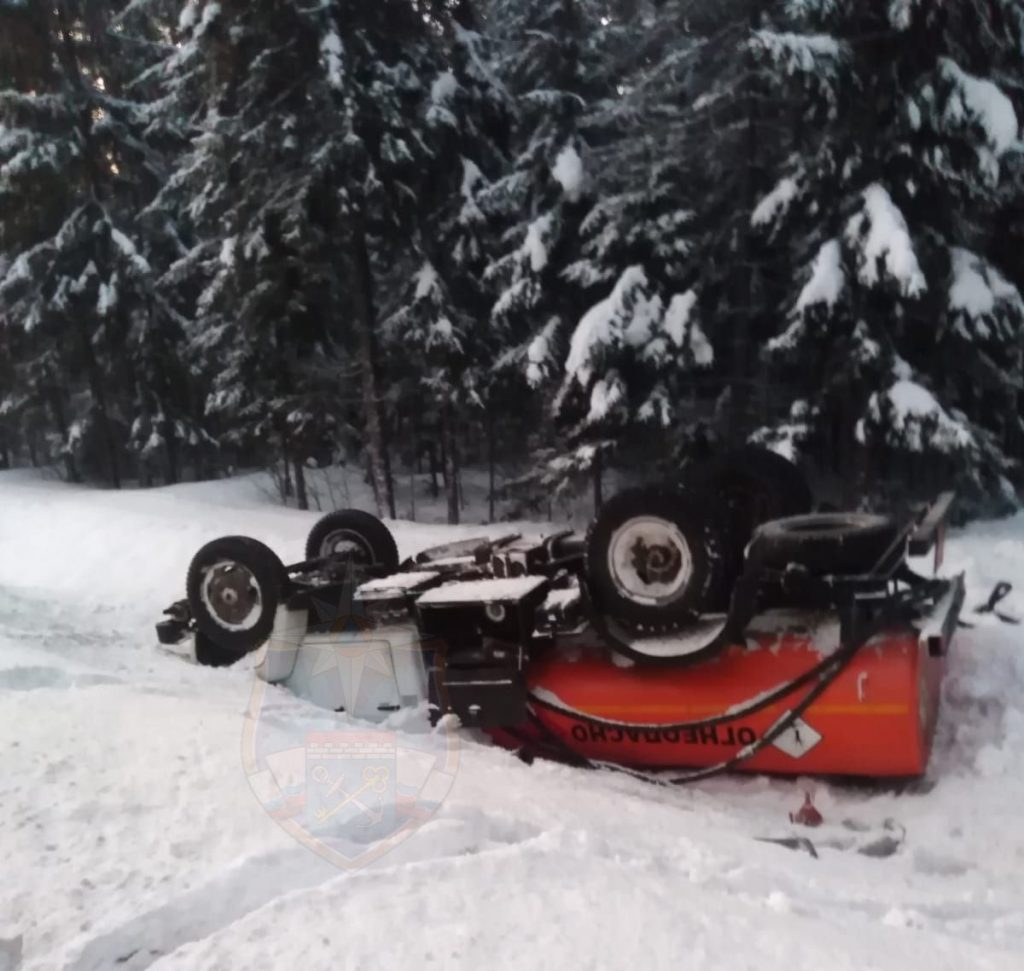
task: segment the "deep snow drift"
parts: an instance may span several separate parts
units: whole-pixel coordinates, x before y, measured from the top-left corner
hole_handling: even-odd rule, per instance
[[[1024,967],[1024,647],[1021,630],[982,616],[957,635],[934,755],[926,780],[904,791],[736,776],[678,790],[661,790],[613,773],[587,773],[552,764],[523,765],[511,755],[464,736],[455,785],[437,813],[397,848],[358,871],[340,871],[291,839],[261,808],[244,777],[239,743],[254,676],[246,661],[229,670],[201,669],[155,651],[152,625],[164,605],[181,595],[187,563],[202,541],[225,533],[248,532],[296,560],[315,516],[272,506],[253,479],[119,493],[73,488],[14,471],[0,477],[0,968],[318,968],[683,968],[698,971],[954,971]],[[946,569],[967,570],[970,606],[983,600],[996,579],[1009,579],[1024,591],[1024,518],[974,527],[950,541]],[[899,851],[881,860],[857,853],[860,826],[878,832],[890,818],[907,831]],[[402,553],[479,530],[399,523],[394,526]],[[827,824],[815,831],[794,829],[786,818],[811,790]],[[331,717],[278,690],[273,715],[283,721]],[[795,834],[812,836],[820,858],[757,840]],[[1024,600],[1010,596],[1006,612],[1024,613]]]

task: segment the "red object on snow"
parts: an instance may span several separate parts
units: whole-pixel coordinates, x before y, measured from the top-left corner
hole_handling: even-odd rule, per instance
[[[812,827],[816,827],[822,824],[824,820],[821,814],[813,804],[810,792],[806,792],[804,802],[800,809],[795,813],[790,813],[789,818],[792,823]]]

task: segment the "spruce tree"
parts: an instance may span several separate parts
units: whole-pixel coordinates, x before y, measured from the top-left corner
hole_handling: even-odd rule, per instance
[[[802,82],[792,90],[809,104],[796,151],[751,217],[775,246],[785,246],[797,265],[784,306],[788,323],[767,347],[794,391],[791,418],[764,433],[766,441],[785,439],[828,458],[850,488],[876,480],[900,481],[904,492],[931,491],[938,484],[956,482],[976,497],[1007,494],[1020,452],[1021,330],[1024,304],[1008,277],[1007,251],[991,235],[1005,188],[1004,162],[1019,142],[1019,119],[1010,97],[994,79],[1021,74],[1021,24],[1010,3],[969,0],[943,5],[794,2],[789,46],[796,49],[831,48],[839,55],[818,98]]]
[[[142,107],[125,96],[115,62],[118,43],[112,24],[115,4],[65,0],[54,5],[4,4],[0,9],[5,37],[0,96],[0,203],[4,212],[0,235],[5,271],[0,281],[0,313],[6,326],[28,333],[20,374],[26,383],[26,401],[47,409],[71,478],[82,468],[89,474],[101,474],[117,487],[125,473],[125,448],[131,411],[126,346],[140,327],[148,326],[158,313],[152,270],[137,244],[133,214],[146,189],[144,152],[137,135],[144,122]]]
[[[296,1],[265,5],[195,2],[187,4],[180,23],[184,41],[165,66],[167,116],[195,118],[192,148],[177,167],[153,209],[185,227],[185,251],[164,276],[168,286],[195,294],[191,349],[213,379],[206,410],[220,424],[222,441],[242,447],[276,441],[295,465],[302,504],[301,468],[314,443],[329,432],[334,400],[351,397],[352,391],[337,384],[350,360],[358,370],[369,470],[380,510],[394,514],[377,346],[380,311],[375,255],[403,245],[414,225],[420,176],[431,156],[420,109],[435,71],[436,28],[411,1],[397,0],[371,5],[336,1],[313,7]]]
[[[763,37],[762,23],[779,4],[733,0],[727,3],[628,4],[628,17],[610,4],[592,43],[602,56],[601,97],[592,100],[581,123],[591,150],[593,203],[579,227],[578,256],[561,274],[584,302],[561,368],[567,371],[556,405],[563,416],[572,420],[567,441],[578,443],[578,459],[561,457],[557,463],[573,470],[603,451],[626,467],[654,462],[673,474],[678,452],[693,446],[700,423],[726,441],[742,441],[760,404],[750,392],[756,382],[758,342],[775,329],[767,295],[776,284],[778,255],[760,245],[750,225],[750,212],[768,182],[772,162],[785,157],[790,106],[786,98],[770,96],[771,79],[790,71],[791,52],[773,50]]]
[[[579,225],[592,199],[586,160],[588,150],[580,130],[581,117],[599,89],[601,74],[591,37],[600,25],[600,6],[590,0],[516,0],[512,3],[492,5],[490,17],[496,44],[498,73],[513,99],[512,164],[483,194],[482,205],[498,226],[499,241],[484,275],[495,295],[490,320],[505,333],[506,350],[498,359],[498,368],[524,390],[533,389],[542,401],[542,413],[550,414],[570,330],[586,307],[585,297],[565,283],[564,272],[577,258]],[[596,452],[590,448],[567,460],[563,453],[572,447],[541,417],[538,459],[554,455],[559,468],[585,472],[592,467]],[[566,476],[556,472],[559,484],[565,484]]]
[[[417,412],[414,421],[420,425],[425,419],[439,430],[445,463],[448,521],[456,524],[460,519],[458,431],[471,421],[489,420],[489,435],[504,406],[494,362],[505,349],[508,328],[489,320],[490,296],[482,278],[494,248],[494,220],[486,213],[483,199],[507,163],[505,151],[508,117],[507,97],[486,66],[487,52],[470,5],[460,6],[447,39],[443,69],[433,79],[426,108],[425,138],[431,154],[419,199],[415,240],[405,270],[410,272],[399,303],[385,323],[384,334],[394,356],[409,363],[404,369],[412,377],[403,387],[404,405]]]
[[[623,467],[666,457],[679,429],[689,425],[694,374],[711,366],[715,352],[702,327],[700,272],[695,227],[697,197],[693,191],[695,163],[692,105],[698,97],[696,67],[702,52],[701,24],[691,24],[695,4],[638,4],[610,8],[593,40],[603,66],[602,95],[589,105],[581,125],[591,146],[593,202],[580,225],[577,259],[562,271],[564,280],[578,292],[585,309],[574,323],[562,369],[565,373],[556,403],[563,420],[571,421],[568,438],[584,461],[568,457],[568,468],[584,464],[589,455],[602,454]]]

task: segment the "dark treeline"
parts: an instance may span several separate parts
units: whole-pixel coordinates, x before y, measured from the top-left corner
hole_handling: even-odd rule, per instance
[[[608,469],[648,477],[669,472],[690,454],[756,440],[799,458],[840,500],[904,498],[955,484],[976,511],[1009,507],[1023,481],[1024,168],[1018,118],[1024,118],[1024,9],[1018,0],[194,0],[0,0],[0,465],[56,465],[69,480],[158,483],[220,474],[232,467],[277,463],[304,505],[304,469],[348,455],[363,466],[383,512],[394,512],[394,478],[412,465],[431,469],[448,484],[450,518],[459,517],[459,467],[500,463],[519,472],[506,487],[527,498],[599,486]]]

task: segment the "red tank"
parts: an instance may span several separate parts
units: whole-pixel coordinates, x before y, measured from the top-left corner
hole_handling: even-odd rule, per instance
[[[806,627],[750,635],[746,645],[729,647],[717,657],[689,667],[658,665],[619,666],[602,650],[555,650],[530,664],[527,676],[534,711],[542,729],[587,759],[649,769],[709,767],[720,764],[756,742],[803,699],[813,685],[805,685],[758,712],[704,728],[650,727],[712,718],[746,705],[814,668],[838,643],[837,624],[832,631],[809,632]],[[925,772],[937,715],[949,633],[943,618],[873,638],[859,650],[790,730],[736,766],[736,770],[785,774],[833,774],[876,777],[912,777]],[[622,724],[599,725],[581,718],[581,714]]]

